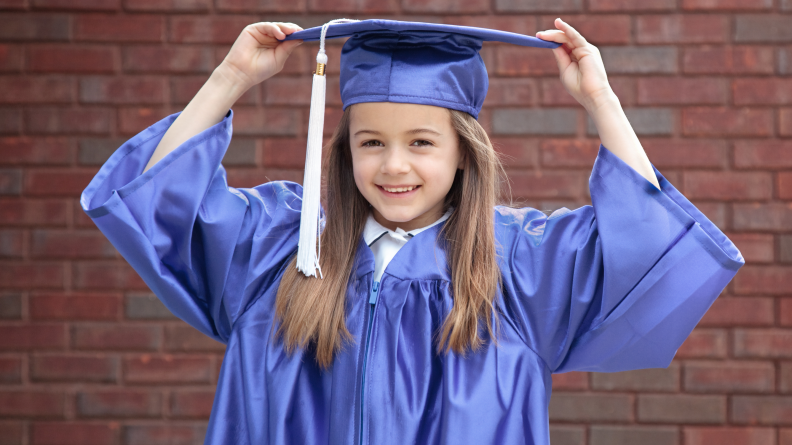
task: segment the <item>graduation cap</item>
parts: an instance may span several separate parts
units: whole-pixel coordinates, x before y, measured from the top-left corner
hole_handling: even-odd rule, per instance
[[[479,52],[484,41],[495,41],[530,47],[555,48],[561,44],[521,34],[482,28],[429,23],[374,19],[370,20],[337,19],[320,26],[294,32],[283,40],[320,41],[316,70],[313,77],[300,231],[297,259],[297,268],[307,276],[322,276],[319,260],[319,247],[318,243],[322,145],[326,87],[325,70],[328,60],[325,50],[325,39],[349,37],[342,49],[340,60],[340,90],[344,110],[352,104],[364,102],[393,102],[432,105],[463,111],[477,118],[488,90],[488,73]]]

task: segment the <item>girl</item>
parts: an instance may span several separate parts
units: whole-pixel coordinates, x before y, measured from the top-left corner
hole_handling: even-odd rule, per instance
[[[295,46],[319,33],[288,23],[256,23],[245,28],[227,56],[184,111],[165,118],[126,142],[103,166],[81,196],[82,207],[165,304],[179,317],[227,346],[205,443],[400,443],[549,443],[547,410],[553,373],[572,371],[614,371],[668,366],[679,346],[744,262],[737,248],[651,165],[610,87],[598,50],[559,18],[555,29],[537,33],[540,39],[474,28],[389,21],[368,21],[338,26],[335,37],[351,36],[342,49],[341,84],[344,113],[328,146],[326,223],[320,238],[323,278],[306,276],[295,268],[303,190],[297,183],[276,181],[245,190],[228,187],[221,161],[231,138],[232,106],[244,91],[278,72]],[[477,52],[483,39],[553,48],[564,87],[587,109],[602,140],[589,183],[593,205],[546,215],[536,209],[495,206],[500,163],[485,132],[476,120],[486,89],[486,71]]]

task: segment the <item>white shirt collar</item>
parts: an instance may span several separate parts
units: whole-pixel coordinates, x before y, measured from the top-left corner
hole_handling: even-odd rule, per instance
[[[392,231],[378,223],[373,216],[373,213],[369,213],[363,233],[364,239],[367,245],[371,246],[376,241],[381,238],[384,234],[389,233],[393,236],[403,239],[406,241],[419,233],[448,219],[454,208],[450,208],[443,216],[433,223],[424,227],[405,232],[400,228],[397,227],[397,231]]]

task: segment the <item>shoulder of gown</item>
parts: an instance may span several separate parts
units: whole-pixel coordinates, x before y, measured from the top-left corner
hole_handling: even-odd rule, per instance
[[[496,206],[494,215],[503,283],[505,314],[512,320],[526,345],[539,355],[551,372],[584,371],[615,371],[668,366],[678,349],[707,310],[744,263],[742,255],[732,242],[652,165],[660,185],[659,189],[601,144],[589,181],[592,204],[573,210],[563,208],[548,216],[536,209]]]
[[[128,140],[109,157],[83,192],[80,201],[82,208],[152,290],[175,315],[218,341],[226,342],[235,321],[251,303],[280,280],[281,270],[297,247],[303,187],[294,182],[274,181],[251,188],[228,187],[225,170],[221,163],[231,139],[233,111],[229,110],[222,121],[186,141],[143,174],[143,169],[165,133],[180,113],[170,115]]]

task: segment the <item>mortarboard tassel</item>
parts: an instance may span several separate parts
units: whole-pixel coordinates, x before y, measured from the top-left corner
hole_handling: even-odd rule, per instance
[[[325,50],[325,36],[329,24],[354,22],[358,20],[344,19],[337,19],[324,24],[321,31],[320,48],[317,57],[317,68],[313,76],[310,113],[307,144],[306,159],[303,186],[303,194],[298,249],[296,267],[307,276],[317,276],[316,272],[318,268],[319,277],[323,278],[319,261],[320,245],[318,241],[319,231],[319,217],[321,186],[321,172],[323,129],[325,110],[326,86],[325,67],[328,59]]]

